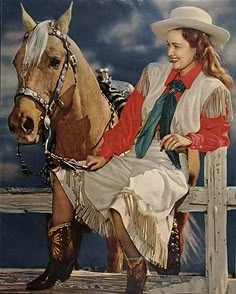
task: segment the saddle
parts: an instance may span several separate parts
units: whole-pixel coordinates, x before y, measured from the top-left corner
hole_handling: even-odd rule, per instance
[[[116,80],[112,80],[112,78],[109,72],[108,68],[100,68],[96,70],[97,76],[97,80],[99,84],[101,91],[117,113],[118,117],[120,117],[121,112],[126,103],[129,96],[133,90],[135,88],[130,83],[123,81]]]

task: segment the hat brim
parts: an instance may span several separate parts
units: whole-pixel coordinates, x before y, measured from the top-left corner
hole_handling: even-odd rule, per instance
[[[220,27],[190,18],[183,18],[179,19],[175,18],[177,19],[168,19],[156,22],[150,24],[152,32],[156,35],[156,37],[162,40],[166,41],[167,39],[167,33],[171,30],[181,28],[190,28],[198,30],[203,32],[209,35],[210,36],[210,40],[213,46],[217,47],[224,44],[228,41],[230,37],[230,33],[226,30]]]

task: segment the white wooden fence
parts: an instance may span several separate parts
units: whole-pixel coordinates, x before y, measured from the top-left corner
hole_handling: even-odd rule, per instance
[[[217,150],[206,154],[204,161],[204,187],[195,187],[191,188],[189,195],[181,205],[178,211],[198,211],[206,213],[205,214],[206,267],[205,277],[199,276],[173,276],[165,277],[164,282],[162,277],[158,280],[156,289],[147,293],[164,293],[169,294],[173,293],[177,294],[190,293],[195,294],[199,293],[212,294],[236,294],[236,278],[228,278],[227,249],[227,210],[232,209],[236,209],[236,187],[227,187],[227,164],[226,160],[227,148],[220,148]],[[30,212],[48,213],[51,212],[51,194],[49,189],[40,189],[10,188],[8,189],[0,189],[0,212],[11,212],[15,213]]]

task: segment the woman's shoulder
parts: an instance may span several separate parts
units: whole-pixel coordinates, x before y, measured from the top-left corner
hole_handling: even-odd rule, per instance
[[[223,91],[229,92],[229,91],[223,83],[223,82],[218,79],[218,78],[211,76],[206,76],[202,71],[200,75],[200,80],[202,87],[203,90],[213,91],[217,89]]]
[[[164,61],[162,62],[152,62],[147,65],[146,68],[149,74],[152,75],[160,74],[161,72],[161,74],[166,73],[166,72],[171,70],[172,66],[169,62]]]
[[[205,76],[205,77],[202,88],[202,97],[205,97],[204,103],[202,109],[202,113],[203,113],[209,118],[214,118],[219,116],[220,115],[226,116],[230,119],[232,119],[233,115],[231,98],[231,94],[229,90],[227,88],[218,78],[214,77]]]
[[[229,97],[232,95],[231,94],[227,87],[217,78],[212,76],[208,76],[206,75],[201,71],[198,76],[197,76],[193,82],[191,87],[188,91],[192,93],[191,94],[195,93],[199,93],[197,95],[201,97],[201,100],[203,104],[207,98],[214,97]]]
[[[147,65],[146,66],[143,70],[139,80],[136,86],[136,89],[138,93],[142,93],[144,97],[146,97],[150,89],[151,88],[155,87],[157,82],[159,86],[163,84],[164,84],[166,77],[169,73],[172,67],[171,66],[168,62],[152,62]]]
[[[156,84],[156,82],[158,79],[159,83],[164,83],[167,77],[171,71],[172,67],[172,66],[169,62],[165,62],[152,62],[148,64],[145,68],[146,71],[150,82],[152,85],[152,83]]]

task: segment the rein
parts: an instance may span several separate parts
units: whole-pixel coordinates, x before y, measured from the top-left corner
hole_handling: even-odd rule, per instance
[[[45,112],[45,116],[42,118],[44,122],[44,128],[48,131],[48,135],[45,141],[45,145],[44,152],[46,156],[46,162],[43,168],[39,172],[35,173],[30,170],[27,166],[20,151],[20,143],[18,144],[16,156],[20,159],[21,170],[23,174],[28,175],[34,175],[34,176],[46,174],[53,165],[53,159],[57,161],[60,165],[65,166],[68,168],[76,169],[81,168],[78,164],[74,159],[64,158],[57,155],[50,151],[49,145],[52,138],[51,119],[52,114],[55,108],[58,104],[63,107],[64,103],[60,100],[59,96],[64,83],[67,71],[70,64],[74,74],[75,85],[77,82],[77,61],[75,56],[70,49],[70,44],[67,35],[61,32],[53,27],[48,29],[48,35],[52,35],[58,38],[62,41],[64,47],[67,53],[65,59],[62,69],[50,102],[48,102],[35,91],[27,86],[18,88],[15,95],[14,100],[20,99],[22,95],[27,96],[38,104]],[[91,151],[97,147],[101,141],[105,131],[108,127],[113,128],[113,123],[114,117],[116,112],[114,107],[103,93],[102,93],[108,103],[111,110],[111,116],[107,124],[104,129],[102,134],[97,143],[92,147]],[[29,38],[29,33],[24,34],[24,39]],[[43,180],[48,183],[48,179]]]

